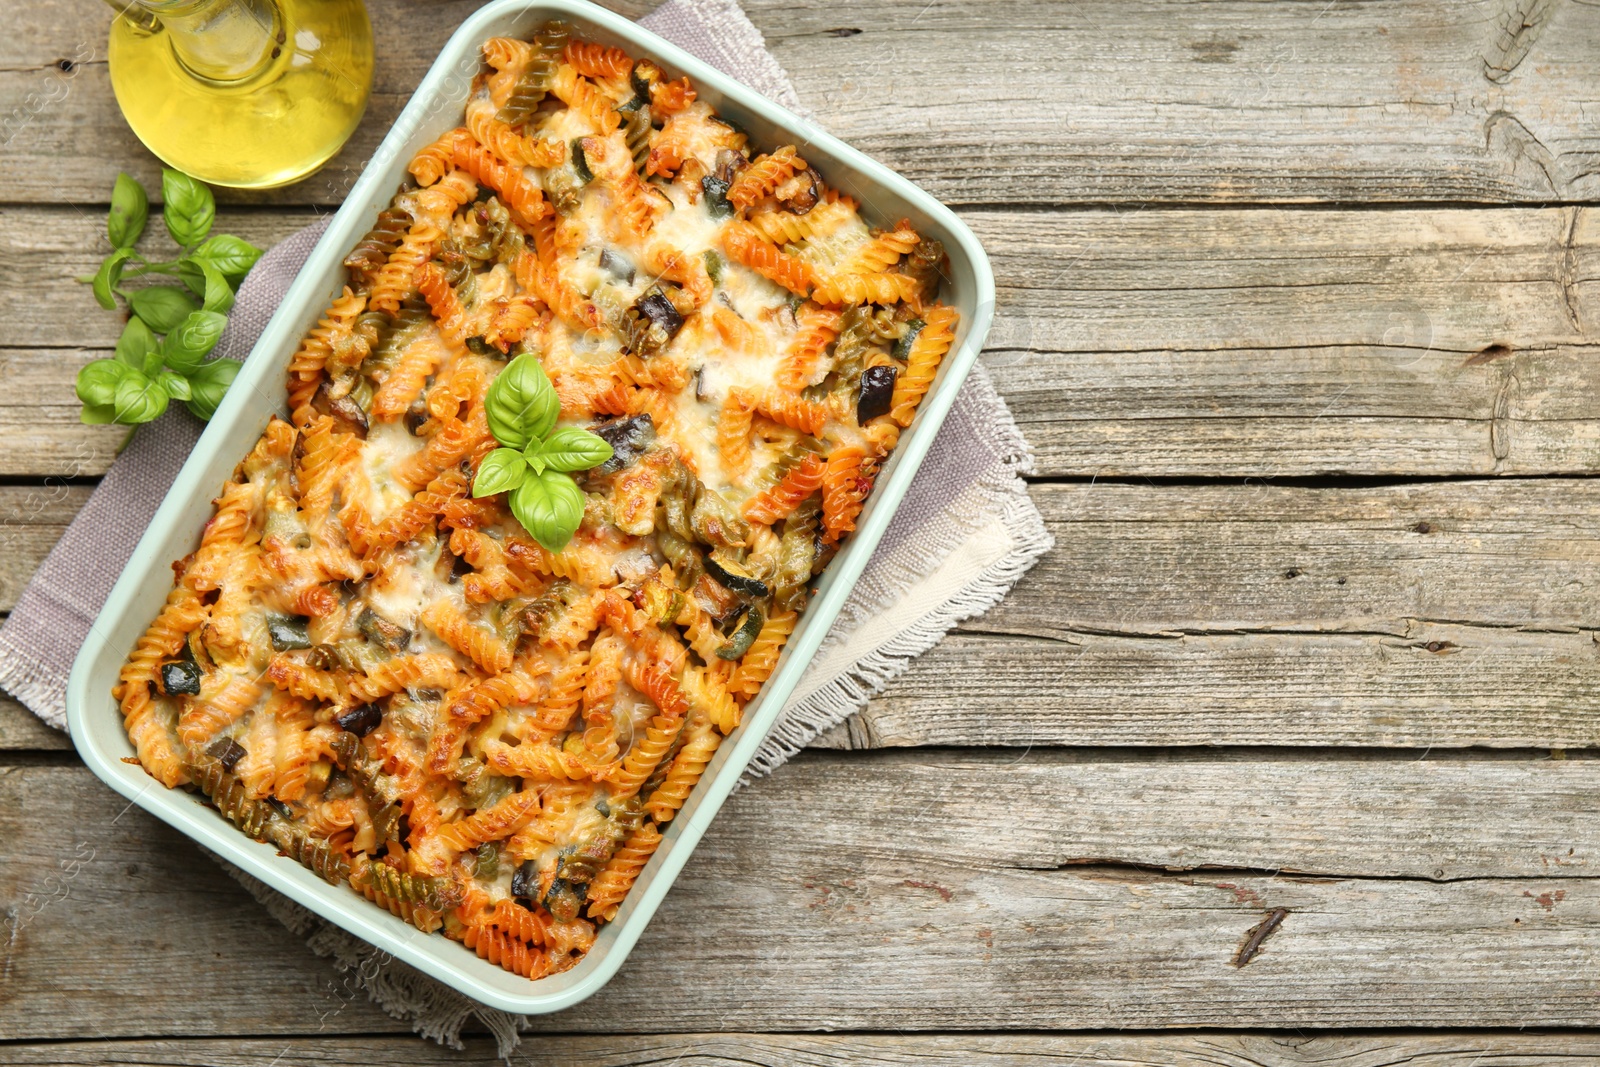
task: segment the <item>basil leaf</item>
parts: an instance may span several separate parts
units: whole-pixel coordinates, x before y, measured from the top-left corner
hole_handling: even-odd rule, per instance
[[[215,202],[211,190],[201,182],[178,171],[164,168],[162,181],[163,215],[169,233],[175,242],[186,248],[196,245],[205,238],[213,223],[215,214]]]
[[[563,472],[587,470],[602,464],[613,456],[613,449],[605,440],[586,430],[574,426],[555,431],[538,449],[538,454],[547,469]]]
[[[175,328],[168,333],[162,344],[162,350],[165,363],[174,370],[187,375],[198,369],[206,357],[216,346],[226,324],[226,317],[214,311],[200,310],[191,313]]]
[[[519,450],[549,433],[559,414],[560,402],[537,358],[526,353],[512,360],[490,385],[485,402],[488,424],[495,438],[502,446]]]
[[[186,405],[192,414],[203,420],[208,420],[213,416],[242,365],[233,360],[219,358],[205,362],[195,371],[187,375],[191,396]]]
[[[99,359],[88,364],[81,369],[76,378],[76,395],[86,406],[96,407],[110,405],[114,398],[118,384],[131,369],[128,365],[112,359]]]
[[[114,309],[116,305],[113,289],[120,283],[125,261],[135,254],[132,248],[123,247],[117,249],[103,261],[92,282],[92,287],[95,298],[102,308],[109,310]]]
[[[586,499],[568,474],[548,471],[540,475],[528,477],[509,497],[511,512],[537,542],[550,551],[560,551],[571,539],[582,520]]]
[[[115,419],[115,410],[111,404],[104,405],[85,405],[80,414],[80,420],[83,425],[103,425],[113,423]]]
[[[113,246],[120,249],[131,249],[144,230],[148,213],[148,202],[146,192],[138,182],[124,173],[119,173],[114,185],[107,223],[108,236]]]
[[[531,469],[535,476],[541,475],[545,472],[547,465],[543,458],[536,450],[540,446],[540,442],[534,442],[530,444],[529,449],[522,454],[525,466]]]
[[[204,297],[205,293],[206,280],[205,275],[195,257],[182,257],[177,264],[176,271],[179,278],[190,291],[198,297]]]
[[[190,400],[192,394],[191,387],[188,381],[180,375],[171,371],[161,371],[157,378],[159,383],[167,392],[171,398],[182,401]]]
[[[201,259],[198,262],[204,274],[203,307],[206,311],[225,313],[232,308],[235,298],[233,289],[221,270],[209,260]]]
[[[134,291],[129,298],[130,306],[135,314],[157,333],[165,333],[174,329],[191,313],[199,309],[197,302],[181,289],[173,286],[151,286]]]
[[[473,497],[478,498],[513,490],[520,486],[528,475],[528,468],[521,453],[509,448],[498,448],[488,454],[480,464],[473,482]]]
[[[263,253],[260,249],[237,237],[230,235],[215,235],[209,238],[196,249],[196,257],[205,259],[215,265],[231,284],[237,285],[251,269]]]
[[[140,372],[130,368],[124,371],[122,379],[117,385],[112,403],[115,422],[125,425],[137,425],[149,422],[158,417],[165,411],[169,401],[168,394],[159,383]]]
[[[115,347],[115,356],[118,361],[130,366],[138,368],[143,367],[147,355],[158,348],[159,342],[154,334],[141,318],[135,317],[129,319]]]

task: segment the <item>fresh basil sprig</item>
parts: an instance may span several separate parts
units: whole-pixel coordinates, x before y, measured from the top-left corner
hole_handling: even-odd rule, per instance
[[[126,174],[119,174],[112,192],[106,230],[113,249],[95,275],[77,279],[92,285],[97,303],[111,311],[121,296],[132,314],[111,358],[93,361],[79,372],[76,391],[83,404],[82,421],[89,424],[116,423],[133,427],[160,416],[172,400],[181,400],[196,417],[209,420],[241,366],[236,361],[207,358],[220,338],[238,286],[263,252],[235,235],[209,235],[215,218],[215,200],[208,186],[178,171],[163,169],[163,218],[167,232],[182,253],[170,261],[152,262],[135,249],[146,225],[150,206],[143,186]],[[127,280],[151,274],[173,275],[183,284],[126,288]]]
[[[509,507],[519,523],[546,549],[559,552],[570,540],[584,517],[585,497],[569,473],[597,467],[612,457],[612,447],[597,435],[577,427],[554,429],[561,403],[537,358],[526,352],[512,360],[491,384],[484,404],[490,429],[500,447],[489,453],[480,464],[473,483],[474,498],[509,492]]]

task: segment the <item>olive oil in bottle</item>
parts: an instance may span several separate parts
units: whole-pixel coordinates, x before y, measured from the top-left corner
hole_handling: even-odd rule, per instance
[[[338,151],[358,124],[370,93],[373,65],[371,28],[362,0],[128,0],[112,26],[109,50],[110,78],[122,112],[139,139],[168,165],[213,185],[266,189],[296,181],[315,171]]]

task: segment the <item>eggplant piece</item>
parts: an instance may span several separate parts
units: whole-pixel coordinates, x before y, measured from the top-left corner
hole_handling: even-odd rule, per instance
[[[765,621],[761,610],[753,604],[746,613],[743,621],[737,628],[727,643],[717,649],[715,654],[720,658],[726,660],[739,660],[746,654],[760,633]]]
[[[594,180],[594,174],[587,160],[583,144],[583,137],[572,139],[570,154],[573,169],[577,177],[582,184],[587,184]]]
[[[159,670],[160,689],[167,695],[199,695],[201,686],[201,671],[196,663],[186,660],[176,660],[162,663]]]
[[[335,723],[342,729],[358,737],[365,737],[380,725],[383,715],[381,707],[375,703],[366,703],[347,710],[335,716]]]
[[[613,455],[606,461],[594,470],[594,474],[603,475],[612,473],[632,464],[654,444],[655,430],[652,417],[647,413],[612,420],[591,426],[591,431],[608,443],[613,448]]]
[[[898,374],[897,368],[889,365],[880,365],[867,368],[862,374],[856,408],[856,418],[858,425],[864,425],[872,419],[887,414],[891,407],[892,398]]]
[[[652,90],[665,76],[661,68],[651,60],[643,59],[635,62],[629,74],[629,84],[637,97],[648,103],[652,97]]]
[[[672,301],[658,288],[653,288],[639,299],[634,307],[655,326],[661,328],[669,339],[677,333],[684,323],[684,318]]]
[[[891,353],[894,358],[903,361],[909,358],[911,348],[917,337],[925,327],[926,323],[921,319],[912,319],[906,325],[905,332],[896,340]]]
[[[636,275],[636,269],[625,257],[608,249],[603,249],[599,258],[599,266],[616,278],[630,285],[634,282]]]
[[[392,653],[402,652],[409,644],[411,635],[410,631],[384,619],[369,607],[365,607],[356,621],[358,630],[366,640]]]
[[[419,436],[423,425],[429,420],[430,416],[424,403],[420,398],[409,406],[404,417],[404,423],[409,433],[413,436]]]
[[[701,181],[704,202],[712,219],[723,219],[731,217],[734,212],[733,206],[726,196],[731,186],[731,182],[712,175],[706,175]]]
[[[340,432],[351,433],[365,440],[369,427],[366,413],[351,395],[348,387],[343,394],[336,397],[328,382],[322,382],[313,395],[312,405],[314,409],[333,418]],[[352,371],[351,378],[346,381],[347,386],[353,386],[355,378]]]
[[[623,313],[621,324],[623,350],[645,359],[652,358],[664,350],[683,323],[684,317],[670,297],[658,287],[654,287]]]
[[[311,643],[308,632],[309,619],[304,616],[268,615],[267,620],[268,635],[275,651],[284,651],[311,648]]]
[[[551,880],[551,885],[542,902],[553,917],[559,922],[569,922],[576,918],[587,898],[588,882],[574,882],[558,877]]]
[[[705,566],[708,573],[717,581],[735,593],[757,599],[765,598],[772,595],[768,585],[757,578],[740,564],[728,559],[719,559],[716,551],[705,556]]]
[[[510,888],[512,896],[525,902],[530,908],[532,900],[538,896],[538,867],[535,861],[527,860],[518,866],[513,875]]]
[[[220,762],[224,770],[231,773],[235,767],[247,754],[246,750],[234,739],[230,737],[224,737],[213,742],[206,750],[206,754]]]
[[[821,177],[814,169],[808,168],[793,175],[778,186],[774,191],[774,195],[784,210],[795,215],[805,215],[819,202],[821,194]]]

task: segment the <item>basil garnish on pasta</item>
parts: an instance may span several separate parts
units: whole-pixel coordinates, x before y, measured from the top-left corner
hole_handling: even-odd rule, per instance
[[[207,358],[219,340],[239,284],[262,253],[250,243],[231,235],[208,235],[215,218],[215,198],[205,185],[179,171],[163,170],[163,220],[169,236],[180,247],[180,254],[170,261],[150,261],[135,249],[148,221],[148,197],[141,184],[121,173],[114,184],[106,231],[113,248],[95,275],[78,279],[91,285],[98,304],[110,311],[121,297],[132,314],[112,357],[91,362],[78,373],[76,392],[84,407],[80,418],[87,424],[115,423],[134,427],[160,416],[172,400],[182,401],[195,416],[208,421],[240,368],[234,361]],[[174,275],[183,285],[149,285],[128,289],[126,281],[151,274]]]
[[[584,517],[585,497],[568,472],[592,469],[604,463],[614,455],[611,445],[598,435],[577,427],[554,428],[560,409],[560,400],[537,358],[528,352],[513,359],[490,385],[484,402],[489,429],[500,446],[482,459],[473,481],[474,498],[509,492],[509,507],[518,522],[546,549],[559,552],[570,541]]]

